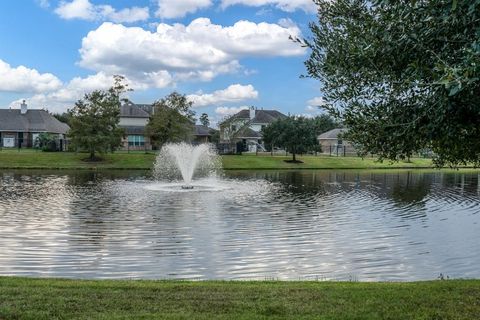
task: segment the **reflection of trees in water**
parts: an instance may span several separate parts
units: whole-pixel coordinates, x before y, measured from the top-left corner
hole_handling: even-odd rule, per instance
[[[389,202],[399,209],[391,211],[408,218],[421,218],[426,216],[426,199],[439,202],[456,200],[462,202],[474,196],[478,199],[479,191],[479,181],[478,174],[469,174],[452,172],[396,171],[334,171],[330,170],[318,171],[279,171],[247,172],[233,173],[234,177],[239,175],[243,178],[252,177],[279,183],[279,189],[277,194],[273,195],[274,200],[285,201],[286,198],[293,202],[308,204],[319,207],[323,201],[338,201],[344,199],[347,206],[349,198],[352,201],[370,199],[375,205],[384,201],[386,206]]]
[[[115,238],[124,229],[129,227],[129,223],[135,220],[130,210],[128,209],[131,205],[126,197],[121,196],[122,190],[115,186],[115,179],[124,180],[144,177],[145,173],[141,171],[101,171],[101,172],[85,170],[86,171],[77,171],[68,175],[68,184],[71,196],[69,215],[69,232],[72,236],[68,238],[71,245],[80,249],[84,248],[90,250],[93,248],[101,249],[107,236]]]
[[[413,205],[415,204],[424,207],[424,201],[426,197],[430,194],[433,181],[433,178],[431,174],[412,174],[411,172],[407,172],[407,173],[400,175],[393,179],[393,186],[390,193],[392,200],[398,205]]]

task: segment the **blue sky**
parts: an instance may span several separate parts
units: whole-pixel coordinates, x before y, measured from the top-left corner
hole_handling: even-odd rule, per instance
[[[309,52],[288,39],[289,35],[302,37],[309,36],[308,23],[315,20],[315,5],[309,0],[145,0],[141,1],[121,0],[21,0],[17,1],[1,1],[0,10],[0,108],[17,107],[22,98],[33,108],[46,108],[54,112],[63,112],[86,92],[110,87],[113,73],[125,75],[134,90],[129,96],[135,103],[151,103],[175,90],[190,97],[198,114],[206,112],[214,122],[245,106],[279,110],[285,113],[300,114],[315,114],[321,100],[320,84],[315,80],[299,77],[306,72],[303,63]]]

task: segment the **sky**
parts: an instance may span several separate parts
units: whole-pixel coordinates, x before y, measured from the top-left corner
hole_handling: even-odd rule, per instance
[[[197,114],[207,113],[213,125],[228,115],[250,106],[260,109],[275,109],[288,114],[316,115],[322,102],[319,81],[300,77],[306,73],[304,62],[308,57],[308,51],[288,37],[309,38],[308,24],[316,19],[316,6],[311,0],[61,0],[18,0],[0,2],[0,108],[19,108],[22,100],[26,100],[29,108],[43,108],[53,112],[64,112],[86,93],[94,90],[110,88],[114,74],[124,75],[133,91],[129,93],[129,99],[136,103],[152,103],[174,91],[188,96]]]

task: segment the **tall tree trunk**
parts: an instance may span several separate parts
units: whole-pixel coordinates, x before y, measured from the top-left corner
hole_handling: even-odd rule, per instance
[[[293,158],[293,162],[296,162],[296,154],[294,149],[292,154]]]
[[[90,150],[90,159],[92,162],[95,158],[95,150],[96,149],[92,148]]]

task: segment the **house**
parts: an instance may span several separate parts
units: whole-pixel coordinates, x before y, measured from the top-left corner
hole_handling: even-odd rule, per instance
[[[266,126],[278,119],[286,118],[287,116],[280,112],[275,110],[269,110],[257,109],[252,107],[249,109],[241,110],[241,111],[219,124],[220,130],[220,142],[225,146],[223,152],[242,152],[240,151],[256,152],[258,149],[265,150],[262,138],[261,130]],[[225,150],[226,148],[230,150]]]
[[[125,130],[125,137],[122,142],[123,146],[123,149],[130,150],[151,150],[152,148],[149,137],[146,133],[146,127],[149,121],[150,116],[153,111],[153,106],[144,104],[136,104],[128,102],[121,105],[120,112],[120,119],[119,126]]]
[[[211,143],[212,141],[212,137],[215,133],[217,130],[214,129],[203,125],[195,125],[195,131],[193,134],[193,138],[192,142],[195,144],[207,143]]]
[[[59,139],[60,143],[59,147],[63,150],[65,136],[70,128],[67,124],[61,122],[45,110],[35,109],[28,110],[27,105],[23,100],[20,110],[16,109],[0,109],[0,147],[11,148],[33,147],[38,137],[41,133],[48,133],[54,135]]]
[[[323,133],[318,136],[318,141],[322,148],[322,153],[328,154],[345,155],[346,152],[350,152],[354,151],[354,147],[350,142],[343,139],[342,135],[347,132],[347,129],[341,128],[337,128]]]
[[[126,102],[121,107],[119,126],[125,130],[125,137],[123,140],[123,149],[128,150],[152,150],[153,148],[149,137],[146,132],[146,127],[149,121],[150,117],[154,113],[154,109],[153,105],[143,104],[135,104],[131,102]],[[195,125],[192,135],[192,142],[195,144],[206,143],[211,142],[211,139],[216,130],[202,125]]]

